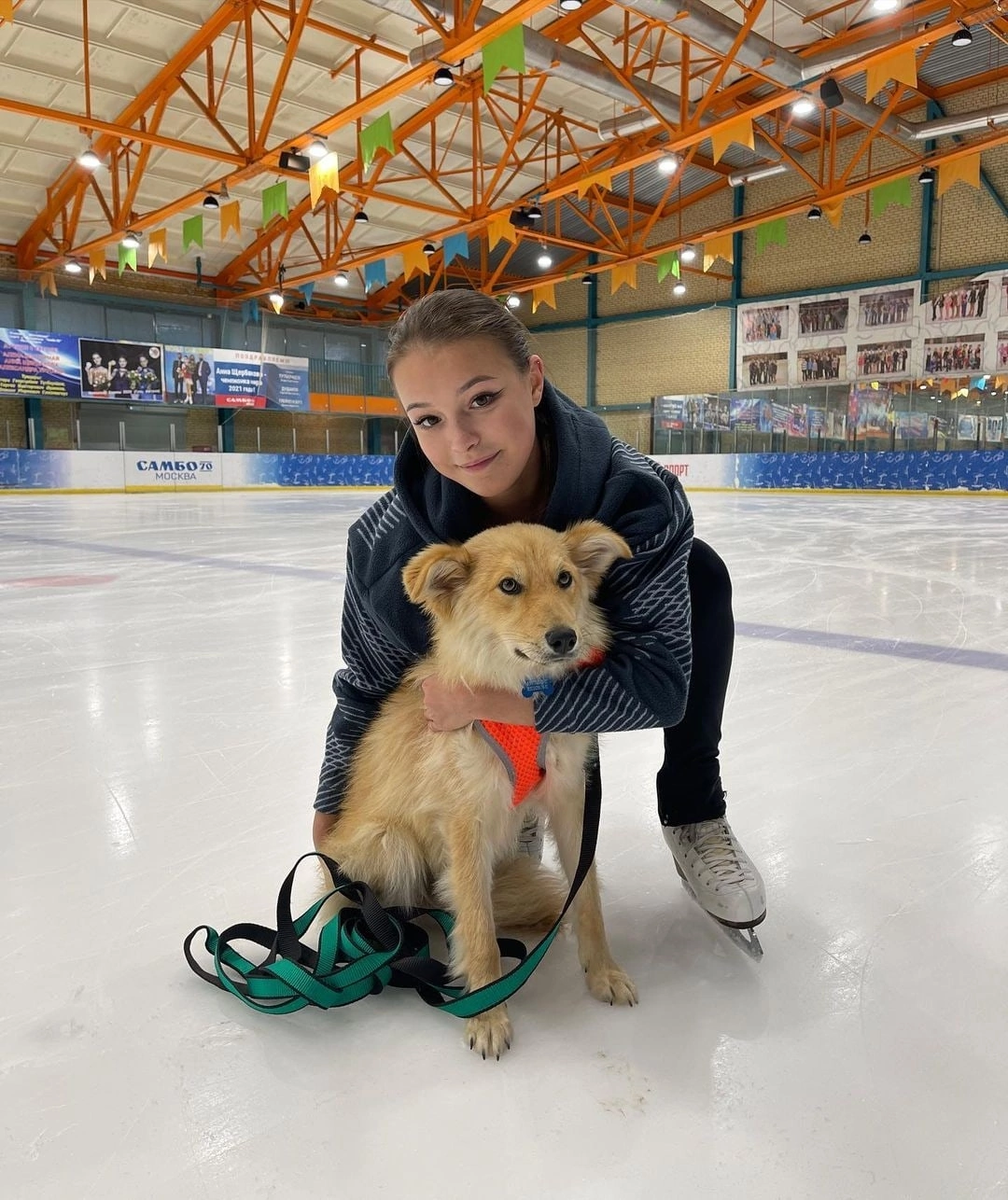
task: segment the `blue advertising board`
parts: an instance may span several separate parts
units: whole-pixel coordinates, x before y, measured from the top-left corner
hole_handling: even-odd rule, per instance
[[[78,399],[81,395],[81,373],[79,343],[76,336],[63,334],[0,328],[0,396],[34,396],[57,399]]]

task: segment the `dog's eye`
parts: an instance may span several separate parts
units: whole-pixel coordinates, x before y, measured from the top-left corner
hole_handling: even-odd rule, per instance
[[[506,594],[511,595],[518,595],[522,590],[522,586],[517,580],[512,577],[505,577],[498,584],[499,589]]]
[[[573,576],[569,571],[563,570],[558,574],[557,581],[557,585],[563,589],[569,588],[573,582]]]

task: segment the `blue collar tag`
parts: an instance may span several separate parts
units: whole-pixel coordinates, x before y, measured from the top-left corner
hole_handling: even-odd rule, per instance
[[[524,682],[522,686],[522,696],[526,698],[533,698],[538,695],[546,697],[552,695],[554,688],[554,680],[548,677],[533,679],[529,679]]]

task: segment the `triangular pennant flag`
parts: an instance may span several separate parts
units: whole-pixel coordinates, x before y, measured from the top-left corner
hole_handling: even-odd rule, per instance
[[[240,236],[242,232],[241,228],[240,205],[237,200],[220,206],[220,237],[222,241],[226,239],[229,233],[233,231]]]
[[[183,247],[183,253],[186,253],[191,245],[195,244],[198,248],[202,248],[204,243],[203,216],[199,214],[184,220],[182,233]]]
[[[610,270],[610,295],[615,295],[624,284],[628,285],[631,289],[636,289],[637,283],[637,262],[617,263]]]
[[[118,271],[120,279],[126,270],[130,269],[136,272],[137,268],[137,247],[127,247],[120,243],[118,247]]]
[[[299,290],[304,297],[306,304],[311,305],[314,291],[316,286],[315,281],[309,281],[299,286]]]
[[[262,227],[266,228],[275,217],[287,218],[289,210],[287,180],[282,180],[262,191]]]
[[[513,245],[517,241],[518,235],[516,227],[512,224],[508,213],[502,213],[494,216],[489,220],[487,227],[488,248],[492,250],[501,240],[506,240]]]
[[[524,27],[519,24],[485,45],[482,52],[483,76],[483,90],[485,95],[490,91],[497,77],[505,67],[509,67],[521,76],[526,72],[524,37]]]
[[[443,239],[442,245],[444,266],[448,266],[455,257],[460,257],[468,261],[469,255],[469,241],[468,236],[465,232],[451,235]]]
[[[390,113],[386,113],[361,130],[359,138],[363,167],[366,172],[373,163],[379,149],[384,149],[391,155],[395,155],[395,147]]]
[[[820,205],[823,213],[830,221],[835,228],[839,228],[842,220],[843,206],[844,201],[843,198],[822,201]]]
[[[386,263],[384,259],[379,259],[364,265],[364,278],[365,292],[368,292],[373,284],[381,286],[385,286],[387,282],[387,276]]]
[[[89,282],[93,283],[96,274],[100,274],[103,279],[107,278],[106,274],[105,247],[94,247],[89,253]]]
[[[677,279],[681,278],[681,270],[679,252],[672,250],[664,253],[657,258],[657,280],[660,284],[670,273]]]
[[[614,171],[606,171],[580,180],[577,187],[577,195],[580,200],[594,186],[598,186],[601,190],[611,191]]]
[[[533,289],[532,308],[532,312],[534,315],[540,305],[545,305],[556,310],[555,287],[555,283],[543,283],[545,284],[535,285]]]
[[[259,323],[259,306],[257,300],[251,299],[243,302],[242,309],[242,317],[243,323]]]
[[[916,49],[912,46],[903,46],[878,58],[866,67],[866,99],[870,101],[885,85],[891,79],[913,88],[917,86]]]
[[[427,275],[430,270],[428,257],[423,248],[424,243],[418,241],[407,245],[402,248],[402,253],[404,268],[404,277],[407,281],[417,270]]]
[[[765,222],[756,228],[756,253],[762,253],[769,245],[778,245],[786,247],[788,243],[787,218],[781,217],[770,221]]]
[[[147,250],[148,268],[152,268],[159,255],[167,265],[168,260],[167,251],[167,228],[149,232]]]
[[[39,281],[40,291],[41,296],[45,297],[49,291],[53,295],[58,297],[58,293],[53,270],[47,270],[41,274]]]
[[[13,23],[14,13],[14,0],[0,0],[0,20]]]
[[[704,273],[708,272],[715,261],[720,257],[730,264],[734,263],[733,235],[729,233],[709,240],[704,244]]]
[[[340,189],[338,159],[336,152],[332,150],[321,159],[313,163],[309,170],[309,177],[311,204],[313,210],[318,204],[324,191],[328,189],[337,194]]]
[[[887,182],[871,189],[870,198],[870,209],[872,218],[881,215],[890,205],[895,204],[905,207],[911,207],[911,187],[909,175],[905,177]]]
[[[940,197],[954,184],[959,181],[965,182],[975,189],[980,189],[980,152],[967,156],[939,165],[936,195]]]
[[[713,155],[713,161],[717,163],[733,142],[754,149],[755,144],[752,118],[747,114],[743,114],[733,120],[712,131],[711,136]]]

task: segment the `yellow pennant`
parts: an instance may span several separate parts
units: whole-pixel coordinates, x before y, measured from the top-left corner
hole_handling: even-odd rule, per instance
[[[159,255],[164,262],[168,264],[167,247],[167,228],[151,231],[148,236],[147,254],[148,268],[152,268]]]
[[[428,257],[423,250],[424,242],[418,241],[404,246],[401,251],[404,265],[404,279],[407,280],[418,270],[427,275],[430,271]]]
[[[311,204],[313,209],[317,206],[325,189],[338,193],[340,189],[338,158],[337,153],[333,150],[316,162],[309,168],[309,177]]]
[[[93,283],[95,276],[99,275],[106,280],[105,246],[93,248],[89,253],[89,282]]]
[[[41,274],[39,281],[41,297],[45,297],[49,293],[58,297],[58,293],[53,270],[47,270]]]
[[[491,217],[487,226],[488,248],[492,250],[500,241],[506,239],[509,243],[513,244],[517,241],[518,235],[516,227],[511,224],[508,213],[502,213]]]
[[[546,284],[537,285],[533,288],[532,311],[534,315],[540,305],[546,305],[556,310],[555,289],[555,283],[544,283]]]
[[[842,220],[843,206],[844,202],[842,198],[822,201],[820,205],[823,213],[835,228],[839,228]]]
[[[976,189],[980,188],[980,152],[939,165],[936,195],[940,197],[957,182],[961,181]]]
[[[14,0],[0,0],[0,20],[13,23],[14,13]]]
[[[241,228],[240,205],[237,200],[221,206],[220,211],[220,236],[222,241],[226,239],[229,233],[233,231],[240,236],[242,232]]]
[[[720,258],[726,260],[729,264],[733,263],[733,253],[732,234],[728,233],[708,240],[704,245],[704,273],[708,272],[716,260]]]
[[[632,289],[637,289],[637,262],[618,263],[610,269],[610,295],[615,295],[625,283]]]
[[[752,119],[749,115],[744,114],[712,131],[711,136],[713,155],[713,160],[716,164],[727,150],[730,144],[735,143],[754,149],[754,135]]]
[[[579,199],[583,198],[586,193],[594,186],[596,186],[603,190],[611,191],[614,172],[610,170],[599,174],[582,179],[578,184],[577,193]]]
[[[911,87],[917,87],[916,51],[913,46],[899,48],[878,58],[866,67],[866,99],[871,100],[885,85],[891,79]]]

